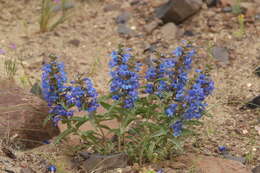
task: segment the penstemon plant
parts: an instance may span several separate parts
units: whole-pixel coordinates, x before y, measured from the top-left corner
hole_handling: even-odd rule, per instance
[[[44,32],[51,31],[60,24],[64,22],[68,17],[68,14],[66,6],[66,0],[42,0],[40,23],[40,32]],[[56,20],[55,21],[51,21],[57,14],[56,10],[54,9],[58,7],[59,7],[62,9],[62,13],[60,17]]]
[[[74,81],[67,83],[67,79],[63,64],[58,62],[56,56],[51,56],[51,62],[43,66],[42,85],[44,97],[50,107],[50,113],[47,120],[52,120],[55,126],[60,121],[66,124],[68,128],[57,137],[56,142],[60,142],[61,139],[70,134],[78,135],[84,143],[84,147],[95,153],[104,154],[111,154],[121,152],[125,152],[132,163],[137,162],[141,164],[148,162],[154,162],[167,159],[171,159],[175,153],[182,149],[182,144],[187,136],[195,133],[190,129],[195,125],[200,125],[201,123],[198,119],[202,117],[205,111],[206,105],[205,100],[212,92],[214,88],[214,83],[209,77],[200,70],[195,70],[195,75],[191,77],[192,67],[192,57],[196,54],[190,43],[176,48],[172,54],[164,55],[158,53],[158,57],[152,60],[147,67],[137,62],[132,54],[130,49],[125,49],[120,45],[118,51],[112,52],[109,64],[111,77],[110,84],[110,94],[97,98],[97,93],[92,84],[91,80],[83,77],[83,74],[79,74]],[[81,131],[80,126],[87,122],[93,124],[94,130]],[[104,125],[104,122],[110,120],[116,120],[118,125],[115,129]],[[75,116],[75,110],[87,112],[87,116]],[[107,112],[100,114],[97,110],[99,105],[105,108]],[[147,69],[144,75],[140,74],[141,67]],[[113,139],[107,137],[105,131],[113,135]]]

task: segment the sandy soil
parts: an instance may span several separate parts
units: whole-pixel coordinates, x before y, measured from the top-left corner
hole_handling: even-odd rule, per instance
[[[109,3],[101,2],[75,2],[75,8],[71,9],[72,16],[64,23],[59,25],[53,32],[39,33],[40,1],[26,0],[21,1],[9,0],[0,0],[0,48],[6,51],[5,55],[0,55],[0,71],[2,76],[4,75],[3,60],[7,58],[20,58],[25,66],[19,68],[16,78],[17,82],[22,84],[22,80],[29,78],[32,82],[40,80],[41,70],[40,68],[45,59],[50,53],[58,55],[65,64],[70,78],[77,72],[85,72],[92,78],[99,93],[106,92],[109,79],[107,66],[110,52],[116,49],[119,43],[123,44],[134,49],[138,58],[142,59],[146,56],[143,51],[147,44],[159,41],[159,50],[169,52],[175,48],[181,40],[190,40],[197,48],[198,55],[195,60],[195,67],[212,67],[210,73],[215,83],[216,90],[213,95],[208,98],[208,110],[212,117],[203,118],[204,126],[198,129],[200,136],[189,140],[189,144],[194,152],[210,155],[217,155],[216,148],[221,145],[227,146],[233,155],[246,157],[249,168],[260,163],[260,135],[256,128],[260,126],[259,122],[260,114],[259,110],[238,110],[244,103],[260,93],[260,79],[253,72],[255,68],[259,66],[260,62],[260,21],[252,21],[250,16],[246,17],[245,28],[245,35],[240,40],[233,36],[239,27],[236,16],[231,13],[222,13],[219,8],[210,8],[204,7],[200,12],[179,26],[179,31],[174,41],[164,40],[159,27],[149,34],[144,31],[145,17],[149,16],[152,7],[159,2],[144,1],[149,3],[143,11],[140,7],[131,7],[127,1],[121,0],[112,0],[106,2],[118,4],[122,7],[104,13],[104,7]],[[117,25],[114,19],[123,9],[131,11],[133,15],[128,25],[135,30],[138,36],[128,38],[120,37],[117,32]],[[228,65],[223,65],[211,56],[208,51],[214,45],[228,48],[230,58]],[[188,36],[181,34],[187,30],[192,30],[194,36]],[[30,88],[29,82],[25,82],[22,86],[26,89]],[[79,45],[73,45],[71,40],[79,40]],[[17,48],[13,50],[10,45],[15,44]]]

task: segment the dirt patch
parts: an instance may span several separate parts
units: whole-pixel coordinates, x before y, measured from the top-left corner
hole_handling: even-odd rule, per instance
[[[138,59],[142,59],[148,55],[144,51],[148,46],[156,43],[157,49],[163,52],[170,52],[183,40],[189,40],[196,46],[198,56],[194,60],[194,67],[199,68],[209,67],[216,88],[213,95],[208,98],[208,112],[212,117],[203,117],[204,126],[197,128],[199,135],[188,140],[187,147],[192,148],[191,152],[214,156],[218,155],[217,147],[223,145],[227,147],[232,155],[246,158],[247,167],[253,167],[260,163],[260,136],[254,127],[259,126],[260,115],[259,110],[239,110],[242,105],[260,93],[260,79],[253,73],[260,63],[260,20],[255,20],[250,16],[245,18],[245,34],[239,39],[233,34],[240,29],[237,16],[231,13],[222,12],[221,8],[208,8],[204,5],[200,12],[182,24],[178,25],[178,32],[176,39],[164,40],[161,31],[161,26],[156,27],[151,33],[147,33],[144,26],[150,22],[149,17],[153,9],[159,3],[145,0],[139,6],[131,6],[128,1],[120,0],[114,0],[102,2],[85,3],[77,0],[72,11],[74,16],[59,26],[52,32],[38,34],[39,28],[40,1],[29,0],[25,1],[4,0],[0,1],[3,6],[0,16],[0,48],[7,50],[5,55],[0,55],[1,66],[0,71],[4,75],[3,60],[7,58],[17,57],[23,60],[24,68],[19,69],[16,80],[27,89],[31,86],[29,82],[22,82],[24,78],[29,79],[33,82],[39,80],[41,75],[41,66],[48,54],[53,53],[60,56],[60,60],[66,64],[66,69],[71,80],[76,71],[85,72],[94,82],[100,95],[108,91],[109,71],[108,67],[109,55],[120,43],[133,49]],[[128,10],[132,14],[127,24],[129,28],[133,29],[137,35],[128,37],[120,37],[117,31],[117,25],[114,19],[124,10]],[[224,65],[211,55],[212,46],[219,46],[225,48],[229,55],[228,63]],[[109,4],[117,4],[121,6],[115,10],[103,10]],[[12,43],[16,43],[15,55],[9,48]],[[192,36],[185,31],[193,32]]]

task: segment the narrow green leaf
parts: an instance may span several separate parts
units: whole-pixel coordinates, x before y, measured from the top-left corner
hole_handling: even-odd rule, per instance
[[[54,144],[56,144],[60,143],[61,140],[70,134],[74,132],[74,129],[72,128],[68,129],[67,129],[60,134],[55,140]]]

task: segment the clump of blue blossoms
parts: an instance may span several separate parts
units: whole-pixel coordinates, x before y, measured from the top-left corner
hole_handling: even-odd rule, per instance
[[[140,73],[140,69],[145,66],[137,62],[130,49],[126,49],[120,46],[118,50],[112,52],[109,63],[111,80],[110,83],[110,91],[107,96],[98,98],[98,94],[93,86],[92,81],[80,74],[72,82],[67,82],[67,75],[64,69],[64,65],[58,62],[56,57],[52,56],[50,63],[43,65],[42,84],[43,96],[50,108],[50,118],[56,124],[60,121],[67,124],[68,128],[62,133],[60,139],[71,133],[79,135],[84,142],[84,146],[94,152],[101,154],[126,153],[133,163],[137,162],[141,165],[142,163],[172,158],[175,151],[181,147],[183,138],[189,127],[194,125],[199,124],[198,119],[202,117],[205,111],[207,105],[205,99],[211,94],[214,89],[214,84],[208,75],[201,70],[192,71],[192,60],[196,53],[190,44],[177,47],[171,54],[161,54],[157,52],[157,58],[151,60],[144,74]],[[95,127],[94,130],[81,131],[80,126],[89,121]],[[119,126],[111,128],[103,123],[108,120],[117,120]],[[89,116],[82,117],[74,115],[76,110],[87,112]],[[100,104],[107,111],[104,113],[97,113],[97,109]],[[104,131],[108,131],[111,135],[115,136],[115,140],[112,140],[105,135]]]
[[[63,92],[65,88],[64,84],[67,82],[67,75],[65,71],[64,70],[64,64],[56,61],[57,57],[56,57],[52,55],[50,57],[50,62],[49,64],[45,64],[42,69],[43,73],[42,74],[42,89],[43,97],[47,102],[49,106],[50,106],[58,102],[59,102],[59,94]]]
[[[119,50],[117,51],[112,52],[111,56],[112,58],[109,63],[111,70],[110,74],[112,78],[111,82],[110,89],[112,95],[112,99],[118,101],[123,104],[121,106],[124,108],[133,108],[135,102],[138,98],[138,90],[140,85],[139,82],[139,77],[138,73],[140,64],[135,62],[133,57],[132,56],[129,52],[131,50],[127,49],[119,48]]]
[[[71,91],[70,93],[66,95],[66,101],[68,104],[72,104],[76,106],[77,107],[79,111],[84,111],[91,112],[96,111],[96,110],[99,105],[97,102],[97,97],[98,95],[94,87],[93,86],[92,82],[89,78],[85,78],[81,79],[80,78],[75,81],[72,81],[73,87],[71,87]]]
[[[154,94],[160,97],[164,102],[166,106],[165,109],[165,113],[169,121],[176,120],[169,126],[172,128],[174,136],[180,136],[183,128],[183,123],[194,118],[200,118],[204,112],[206,104],[204,102],[207,96],[211,94],[214,88],[214,84],[213,81],[199,70],[196,70],[197,74],[197,80],[190,80],[188,75],[191,70],[192,59],[195,54],[195,52],[192,48],[188,43],[187,45],[178,47],[173,51],[173,55],[167,55],[169,56],[161,55],[160,57],[153,61],[153,65],[148,68],[145,78],[147,82],[146,87],[146,93],[150,94]]]
[[[72,81],[70,85],[67,82],[67,75],[64,69],[64,64],[57,62],[57,57],[53,56],[50,56],[50,63],[44,65],[42,69],[43,73],[42,74],[42,89],[43,97],[47,102],[50,109],[49,113],[54,124],[57,125],[58,121],[66,119],[73,116],[75,110],[71,110],[75,105],[79,111],[83,111],[92,112],[96,110],[98,106],[97,99],[98,94],[92,84],[91,80],[87,78],[83,78],[79,77],[76,81]]]

